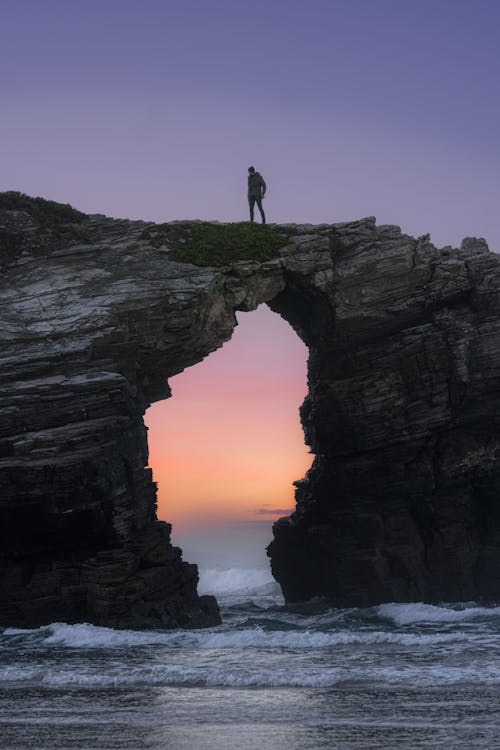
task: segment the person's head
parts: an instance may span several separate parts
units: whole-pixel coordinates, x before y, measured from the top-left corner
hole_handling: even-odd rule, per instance
[[[248,169],[249,174],[253,174],[255,172],[255,168],[252,166],[251,165]]]

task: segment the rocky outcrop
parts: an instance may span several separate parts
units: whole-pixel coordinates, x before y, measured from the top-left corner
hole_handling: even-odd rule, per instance
[[[401,235],[398,227],[376,227],[372,221],[334,227],[332,303],[302,335],[309,347],[309,394],[300,410],[307,441],[316,457],[307,478],[297,483],[297,509],[290,518],[277,521],[269,551],[274,572],[289,602],[325,595],[341,606],[366,606],[386,601],[427,601],[500,600],[500,296],[500,257],[489,252],[484,240],[465,239],[460,249],[436,249],[425,236],[417,240]],[[280,294],[270,305],[286,311],[287,303]]]
[[[335,225],[279,227],[284,242],[269,260],[229,261],[218,268],[174,261],[170,244],[154,242],[154,225],[95,216],[65,216],[43,222],[31,207],[0,207],[1,318],[0,421],[0,623],[33,626],[56,620],[91,622],[122,627],[197,627],[218,622],[216,601],[196,595],[197,571],[169,542],[170,526],[156,519],[156,488],[147,463],[147,438],[142,416],[150,403],[169,396],[168,378],[198,362],[232,336],[236,310],[251,310],[264,301],[288,320],[309,347],[309,394],[301,410],[305,436],[316,458],[307,477],[298,483],[296,513],[276,523],[270,551],[273,572],[290,602],[325,595],[340,605],[365,605],[382,601],[500,599],[500,508],[499,499],[500,339],[499,260],[481,240],[465,240],[460,249],[436,249],[425,236],[415,241],[393,226],[376,227],[374,219]]]

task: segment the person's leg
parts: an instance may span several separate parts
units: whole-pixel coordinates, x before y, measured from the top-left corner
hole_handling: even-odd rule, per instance
[[[262,205],[262,199],[259,197],[257,197],[256,200],[261,216],[262,220],[262,224],[263,222],[265,225],[266,221],[264,211]]]
[[[248,201],[249,201],[250,219],[251,222],[254,222],[254,206],[256,198],[252,196],[249,196]]]

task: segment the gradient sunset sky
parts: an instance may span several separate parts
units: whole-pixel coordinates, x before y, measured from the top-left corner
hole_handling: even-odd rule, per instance
[[[500,250],[499,208],[500,145],[500,4],[495,0],[295,0],[104,0],[79,3],[68,0],[21,0],[3,4],[0,31],[1,152],[0,189],[21,191],[72,204],[85,212],[159,221],[193,217],[231,221],[246,219],[246,168],[253,163],[269,183],[266,210],[270,221],[336,222],[375,214],[379,223],[394,223],[416,236],[429,232],[436,245],[458,244],[464,235],[484,236],[493,250]],[[292,481],[302,475],[309,462],[296,411],[305,393],[305,349],[289,327],[264,307],[255,313],[240,315],[240,325],[232,341],[201,364],[172,380],[174,397],[150,410],[151,464],[160,487],[160,516],[174,521],[205,512],[246,519],[270,516],[292,505]]]

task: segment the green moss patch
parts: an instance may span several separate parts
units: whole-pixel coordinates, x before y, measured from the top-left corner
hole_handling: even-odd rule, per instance
[[[236,261],[251,260],[262,262],[277,257],[279,249],[287,245],[288,237],[282,231],[265,225],[246,222],[223,224],[216,224],[202,221],[198,222],[177,222],[161,224],[146,228],[143,233],[143,238],[149,240],[154,247],[158,248],[165,244],[170,250],[169,259],[201,266],[224,266]]]

